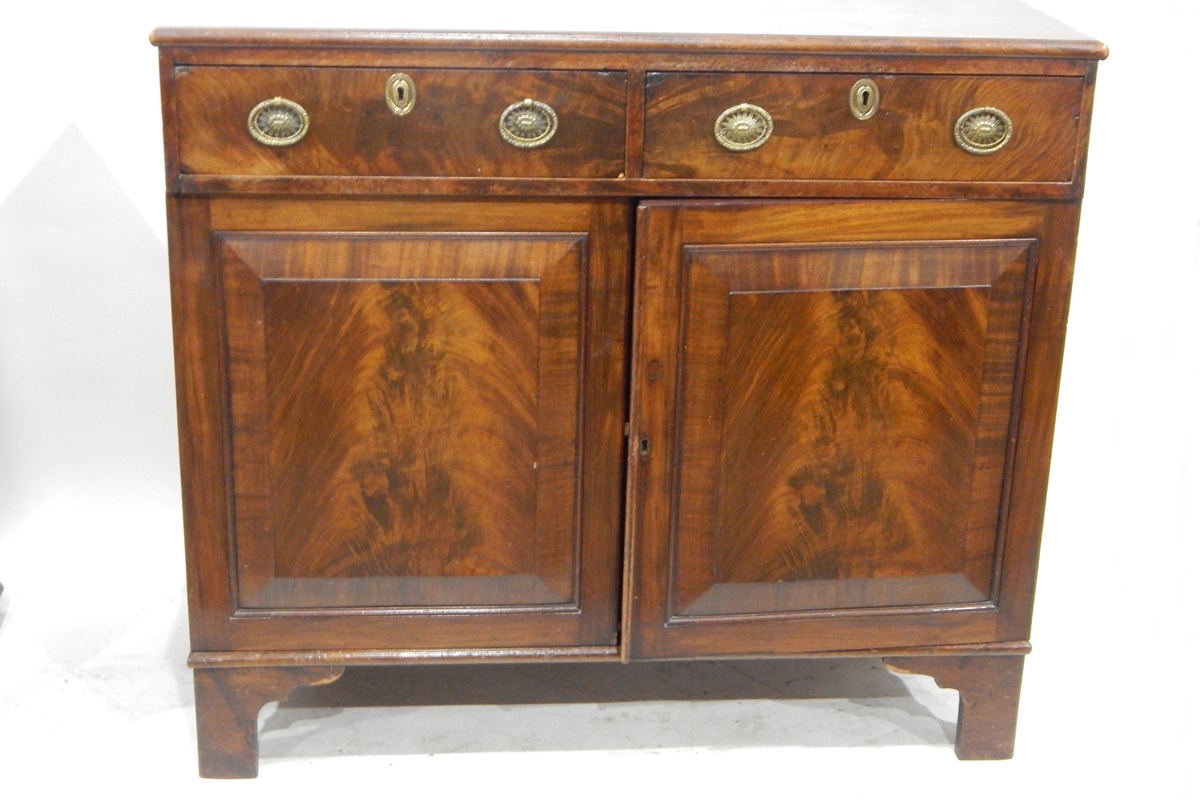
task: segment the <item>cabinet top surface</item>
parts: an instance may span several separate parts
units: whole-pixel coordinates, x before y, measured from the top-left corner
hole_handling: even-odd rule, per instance
[[[408,31],[370,28],[374,20],[362,20],[364,28],[349,30],[214,28],[159,28],[150,38],[154,44],[162,46],[376,48],[477,48],[569,50],[705,50],[948,55],[969,55],[1104,58],[1108,50],[1103,44],[1015,0],[823,0],[774,0],[732,10],[723,4],[717,13],[696,8],[681,16],[677,9],[623,0],[615,3],[589,4],[533,15],[496,3],[472,11],[470,29],[437,30],[450,16],[434,7],[407,17]]]

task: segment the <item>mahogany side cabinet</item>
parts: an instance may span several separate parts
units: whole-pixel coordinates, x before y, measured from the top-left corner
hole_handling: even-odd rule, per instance
[[[1032,606],[1096,70],[1105,47],[1011,1],[794,4],[789,16],[764,16],[761,33],[510,33],[161,29],[152,36],[160,55],[190,622],[201,775],[252,778],[258,770],[257,711],[298,686],[334,681],[348,665],[576,660],[613,661],[859,656],[930,676],[961,693],[956,753],[967,760],[1010,757]],[[864,13],[886,7],[886,31],[863,28]]]

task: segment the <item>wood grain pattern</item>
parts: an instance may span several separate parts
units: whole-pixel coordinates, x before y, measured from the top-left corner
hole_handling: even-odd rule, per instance
[[[982,601],[990,597],[1003,466],[1030,258],[1028,242],[852,247],[689,248],[685,251],[682,354],[681,482],[676,524],[675,614],[695,615]]]
[[[1030,620],[1096,69],[1105,47],[1009,0],[893,2],[800,0],[780,15],[695,16],[690,34],[158,30],[160,50],[189,602],[202,773],[245,777],[257,771],[257,709],[299,683],[335,679],[344,664],[857,655],[928,674],[960,691],[959,757],[1009,757]],[[260,146],[245,131],[250,107],[278,94],[303,103],[313,118],[308,138],[290,149]],[[527,96],[553,105],[561,127],[547,148],[520,152],[499,139],[497,114]],[[999,105],[1015,120],[1014,140],[994,156],[971,156],[954,145],[950,127],[965,109]],[[715,114],[740,101],[767,106],[776,128],[765,148],[733,155],[712,141]],[[382,100],[384,80],[399,69],[417,79],[417,110],[396,118]],[[848,114],[848,86],[869,76],[884,90],[879,114],[862,123]]]
[[[933,677],[940,687],[959,690],[960,696],[955,746],[956,756],[962,760],[994,760],[1011,758],[1014,750],[1017,719],[1024,661],[1024,655],[987,656],[921,657],[887,657],[883,663],[897,671],[925,674]]]
[[[340,666],[276,666],[249,668],[194,668],[193,673],[196,706],[199,770],[202,778],[252,778],[257,776],[259,745],[257,726],[258,712],[266,703],[283,699],[292,689],[305,685],[317,685],[332,682],[342,675],[344,668]]]
[[[452,663],[464,664],[484,661],[515,664],[567,660],[578,663],[589,662],[616,662],[620,660],[616,647],[576,647],[564,648],[542,647],[538,648],[494,648],[480,649],[458,648],[427,650],[320,650],[224,652],[193,653],[187,662],[190,667],[308,666],[332,663],[357,666],[380,666],[390,664]],[[994,643],[913,647],[896,647],[877,650],[830,651],[799,658],[840,658],[856,656],[886,657],[1022,655],[1032,652],[1029,642],[993,642]]]
[[[326,31],[301,30],[159,29],[151,39],[160,46],[196,43],[216,48],[244,45],[272,49],[298,45],[336,50],[362,48],[426,50],[435,48],[480,49],[508,48],[530,52],[551,49],[606,51],[625,49],[666,53],[695,50],[884,53],[900,49],[950,55],[1001,53],[1010,56],[1104,57],[1103,46],[1056,20],[1015,0],[977,0],[968,6],[949,0],[840,0],[799,0],[731,15],[727,7],[690,7],[683,32],[675,9],[642,8],[640,14],[620,20],[608,6],[572,8],[538,7],[535,14],[521,7],[503,8],[500,14],[473,19],[475,30],[443,31],[358,30]],[[658,33],[640,33],[663,23],[669,26]],[[571,30],[569,35],[537,32]],[[500,20],[502,30],[486,29]]]
[[[233,645],[226,624],[232,609],[230,550],[226,533],[230,526],[227,490],[227,422],[225,414],[222,334],[216,310],[222,305],[211,267],[211,220],[207,202],[168,198],[170,273],[183,518],[188,577],[189,632],[192,649],[228,649]]]
[[[617,177],[625,166],[625,74],[617,72],[446,70],[412,69],[402,64],[394,69],[219,68],[193,67],[177,72],[180,165],[184,173],[251,175],[386,175],[496,177]],[[252,139],[247,130],[247,117],[255,104],[279,95],[302,105],[311,117],[309,133],[298,143],[285,147],[263,146]],[[518,149],[504,142],[498,131],[499,116],[509,105],[527,98],[538,99],[556,109],[560,127],[548,143],[535,149]],[[384,87],[390,73],[405,70],[415,81],[418,101],[411,114],[396,117],[384,103]]]
[[[814,198],[965,199],[1078,200],[1081,196],[1081,183],[1029,183],[949,181],[792,180],[638,179],[501,179],[386,177],[324,177],[182,176],[176,185],[180,194],[261,196],[270,197],[285,193],[296,198],[338,195],[368,198],[384,195],[419,196],[433,198],[486,196],[496,198],[554,197],[574,201],[581,197],[635,200],[647,197],[667,197],[709,199],[738,198]]]
[[[406,649],[411,650],[615,647],[619,588],[629,211],[622,203],[210,199],[175,203],[182,221],[177,229],[188,233],[172,240],[194,651],[284,651],[313,646],[315,641],[330,649]],[[228,442],[247,466],[244,446],[256,425],[265,433],[266,389],[230,391],[223,384],[233,378],[232,360],[241,359],[242,375],[265,374],[254,348],[230,350],[226,342],[231,324],[245,333],[239,337],[252,343],[258,320],[264,320],[254,286],[264,282],[260,273],[224,262],[222,241],[278,243],[287,264],[259,259],[269,285],[284,286],[283,274],[327,271],[327,280],[300,280],[295,283],[313,288],[330,285],[336,276],[357,287],[380,281],[353,281],[354,276],[403,269],[395,263],[373,262],[360,254],[350,260],[361,273],[341,271],[349,252],[319,261],[302,243],[321,242],[313,252],[331,253],[357,242],[369,252],[367,240],[404,239],[414,247],[437,247],[436,240],[459,241],[459,255],[508,241],[511,255],[528,256],[582,250],[566,259],[587,269],[563,268],[578,273],[570,290],[551,289],[551,295],[583,311],[573,324],[583,325],[546,343],[546,358],[566,357],[569,339],[578,400],[565,427],[551,418],[572,404],[548,372],[543,409],[561,410],[538,418],[575,438],[570,457],[575,482],[549,480],[575,494],[563,500],[540,496],[543,517],[572,527],[567,539],[551,525],[537,534],[550,544],[544,570],[514,590],[556,595],[553,603],[513,606],[514,586],[491,587],[487,597],[482,584],[517,580],[514,576],[281,578],[274,573],[273,542],[266,535],[245,537],[233,546],[249,511],[253,525],[271,519],[269,505],[248,498],[270,495],[268,486],[237,466],[233,496],[227,494]],[[276,608],[247,608],[237,597],[240,583],[251,595],[276,581],[297,580],[304,584],[291,599],[275,597]],[[222,309],[230,300],[222,273],[242,271],[248,291],[239,312],[224,320]],[[554,284],[554,263],[529,262],[516,256],[504,269],[529,276],[545,269]],[[449,276],[478,274],[480,267],[448,260],[423,265]],[[390,606],[404,590],[447,604],[439,608]],[[463,593],[447,600],[448,592],[428,583],[466,581]],[[263,562],[242,568],[257,542],[267,549]],[[255,413],[235,415],[226,398]],[[300,432],[309,424],[318,424],[293,415]],[[385,586],[356,586],[359,581],[383,581]],[[538,305],[547,320],[562,317]],[[445,280],[446,290],[470,281]],[[322,595],[343,604],[320,606]],[[509,464],[493,483],[504,485]],[[455,246],[445,245],[441,252],[452,256]]]
[[[573,39],[543,38],[546,52],[535,52],[517,47],[418,47],[395,50],[368,47],[328,48],[297,43],[272,46],[270,64],[276,66],[329,66],[392,69],[401,63],[416,68],[524,70],[546,68],[583,71],[638,70],[653,72],[672,71],[865,73],[929,75],[1000,75],[1083,76],[1094,61],[1082,54],[1049,55],[1039,58],[1011,58],[998,49],[982,50],[952,60],[920,50],[921,43],[909,50],[903,42],[893,42],[891,47],[880,47],[878,41],[836,52],[828,50],[802,51],[793,37],[781,37],[780,42],[789,41],[794,47],[756,48],[742,40],[705,47],[651,49],[644,46],[598,50],[572,47]],[[161,52],[178,66],[264,66],[263,49],[243,42],[214,48],[199,42],[163,45]],[[201,36],[212,29],[200,29]]]
[[[562,236],[520,237],[379,236],[363,235],[221,238],[234,425],[234,472],[240,607],[575,605],[579,413],[582,239]]]
[[[1057,207],[1010,203],[863,202],[646,204],[638,240],[675,256],[639,278],[632,431],[651,443],[648,454],[634,454],[631,482],[631,602],[625,626],[632,657],[684,657],[708,653],[743,655],[1011,640],[1009,626],[1028,613],[1024,563],[1036,558],[1037,526],[1012,522],[1026,501],[1007,489],[1020,464],[1009,439],[1026,419],[1021,368],[1053,317],[1037,317],[1034,287],[1065,268],[1061,253],[1037,246],[1050,232]]]
[[[874,74],[811,75],[690,73],[656,73],[648,76],[645,146],[645,176],[659,178],[946,180],[985,181],[1073,181],[1077,163],[1076,142],[1084,83],[1079,79],[994,77],[978,78]],[[771,113],[775,129],[766,143],[753,151],[733,153],[721,148],[713,134],[713,123],[725,109],[742,102],[757,104]],[[1013,138],[1001,151],[984,156],[967,153],[955,144],[952,131],[958,117],[971,109],[990,106],[1004,110],[1013,121]],[[872,77],[880,88],[881,104],[873,117],[862,122],[849,113],[848,94],[856,79]]]

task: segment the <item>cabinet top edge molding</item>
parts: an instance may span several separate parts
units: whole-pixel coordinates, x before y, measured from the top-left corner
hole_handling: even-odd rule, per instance
[[[723,5],[721,14],[691,13],[682,21],[679,14],[630,4],[630,14],[622,13],[620,3],[525,17],[500,4],[473,17],[474,30],[437,30],[437,17],[414,19],[411,30],[345,29],[164,27],[153,31],[150,42],[161,47],[291,48],[308,47],[351,49],[511,49],[557,51],[696,52],[880,55],[927,55],[1105,59],[1107,46],[1015,0],[977,0],[968,4],[943,0],[802,0],[791,2],[768,2],[734,15]],[[622,22],[637,28],[623,30]]]

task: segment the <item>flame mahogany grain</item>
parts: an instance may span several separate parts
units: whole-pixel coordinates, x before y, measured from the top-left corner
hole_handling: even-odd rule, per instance
[[[880,87],[880,108],[870,120],[860,121],[847,112],[847,95],[854,81],[843,74],[735,74],[674,72],[648,75],[646,113],[645,176],[657,178],[732,179],[937,180],[1039,182],[1072,182],[1079,162],[1075,151],[1084,86],[1082,78],[959,77],[870,74]],[[963,112],[982,106],[1000,106],[1013,120],[1014,136],[1008,145],[988,158],[970,154],[957,146],[946,130]],[[774,126],[768,145],[745,153],[731,153],[717,144],[711,132],[713,119],[737,101],[758,104],[772,115]]]
[[[905,0],[876,31],[867,5],[800,2],[758,34],[718,33],[721,21],[694,19],[696,35],[158,30],[191,639],[202,775],[251,778],[257,771],[257,710],[298,686],[335,680],[346,665],[514,662],[729,658],[884,657],[890,667],[929,674],[961,695],[956,751],[962,759],[1010,757],[1029,629],[1096,72],[1105,47],[1009,0]],[[250,108],[277,95],[303,104],[311,117],[308,136],[288,148],[262,146],[245,129]],[[729,154],[712,137],[715,115],[743,101],[767,106],[776,124],[760,149]],[[526,97],[551,104],[560,129],[543,148],[515,149],[499,137],[499,112]],[[1015,122],[1009,146],[987,157],[960,150],[951,129],[965,110],[1001,106]],[[414,78],[418,103],[402,118],[386,108],[383,85],[395,70]],[[880,110],[866,122],[849,113],[848,88],[865,76],[881,88]]]

